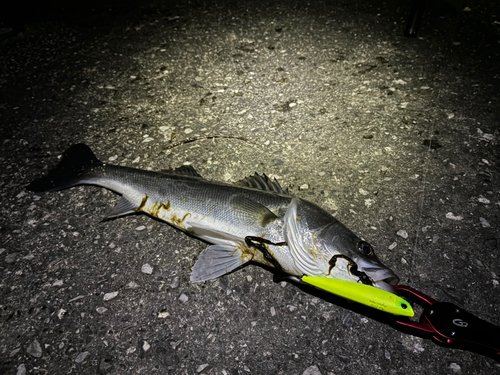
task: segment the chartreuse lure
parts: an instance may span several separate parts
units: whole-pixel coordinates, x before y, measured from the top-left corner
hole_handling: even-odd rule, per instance
[[[414,317],[414,312],[410,304],[405,300],[397,295],[375,287],[364,284],[343,280],[319,277],[307,276],[302,276],[301,280],[306,283],[334,294],[342,297],[368,306],[391,314],[410,317]]]

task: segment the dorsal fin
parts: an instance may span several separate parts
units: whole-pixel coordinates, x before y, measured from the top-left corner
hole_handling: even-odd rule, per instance
[[[237,182],[236,185],[258,189],[266,191],[271,191],[276,193],[289,195],[288,189],[283,189],[275,178],[272,180],[265,174],[260,175],[256,173],[252,176],[249,176]]]
[[[173,174],[187,176],[203,178],[195,169],[195,168],[189,165],[183,165],[183,166],[173,169],[163,170],[159,171],[160,173],[169,174]]]

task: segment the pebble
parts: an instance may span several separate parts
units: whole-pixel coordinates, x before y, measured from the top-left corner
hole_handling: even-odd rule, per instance
[[[173,278],[171,283],[170,286],[173,289],[177,288],[179,285],[179,277],[177,276]]]
[[[482,217],[480,217],[480,221],[481,225],[485,228],[491,227],[490,223],[484,218]]]
[[[96,309],[97,313],[102,314],[103,314],[107,311],[109,310],[105,307],[99,307],[97,308]]]
[[[276,311],[274,307],[273,306],[270,308],[271,316],[275,316],[276,315]]]
[[[67,311],[67,310],[60,308],[57,313],[58,320],[59,319],[61,320],[64,316],[64,315]]]
[[[209,364],[207,363],[205,364],[199,365],[196,371],[199,373],[203,371],[203,370],[209,366]]]
[[[391,250],[392,250],[397,246],[397,242],[394,242],[390,245],[389,245],[388,249]]]
[[[11,358],[15,356],[21,349],[20,347],[18,348],[17,348],[13,350],[9,353],[9,357]]]
[[[35,339],[34,341],[29,344],[27,349],[27,353],[34,357],[39,358],[42,356],[42,349],[40,343]]]
[[[401,85],[405,85],[408,83],[401,79],[397,79],[399,80],[394,80],[393,83]]]
[[[309,367],[301,374],[304,375],[321,375],[321,373],[317,365],[313,365]]]
[[[26,366],[24,364],[20,364],[17,368],[17,370],[16,375],[25,375],[26,373]]]
[[[452,362],[449,366],[450,369],[455,373],[460,373],[461,371],[461,366],[456,363]]]
[[[127,289],[134,289],[138,287],[139,285],[133,281],[129,282],[126,286]]]
[[[151,347],[151,345],[146,341],[144,341],[143,344],[142,348],[145,352],[149,350]]]
[[[189,128],[185,129],[184,132],[185,134],[189,134],[193,132],[193,130]]]
[[[8,254],[5,258],[5,262],[9,264],[11,264],[15,262],[17,257],[17,253],[12,253]]]
[[[369,193],[369,192],[361,188],[359,188],[359,193],[362,195],[368,195]]]
[[[490,200],[487,200],[489,199],[483,197],[479,197],[478,200],[481,203],[486,204],[490,204]]]
[[[397,235],[405,239],[409,238],[408,237],[408,233],[404,230],[399,230],[397,233]]]
[[[75,359],[75,363],[81,363],[85,361],[85,359],[91,354],[87,351],[79,353]]]
[[[463,220],[463,216],[457,215],[459,216],[455,216],[452,212],[448,212],[446,215],[446,218],[452,220],[458,221]]]
[[[118,295],[118,291],[114,291],[116,292],[110,292],[105,294],[103,298],[104,301],[108,301],[114,298]]]
[[[159,312],[158,314],[158,318],[164,319],[170,316],[169,312],[168,312],[162,311],[164,312]]]
[[[140,231],[144,230],[146,227],[143,225],[136,227],[135,230]]]
[[[182,293],[179,297],[179,300],[184,303],[188,301],[189,299],[189,298],[186,294]]]
[[[150,264],[146,263],[147,264],[142,265],[141,270],[142,273],[148,274],[152,274],[153,270],[153,268]]]
[[[300,185],[299,189],[301,190],[305,190],[309,188],[308,184],[302,184],[304,185]]]

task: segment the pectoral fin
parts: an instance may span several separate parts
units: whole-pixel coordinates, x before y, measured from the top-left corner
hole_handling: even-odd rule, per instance
[[[230,200],[231,207],[237,217],[258,226],[264,227],[273,221],[277,219],[277,216],[266,207],[257,202],[254,201],[241,195],[233,195]]]
[[[190,278],[190,282],[201,282],[216,278],[230,272],[251,260],[250,258],[245,259],[240,249],[234,247],[234,245],[211,245],[201,253],[193,268]]]

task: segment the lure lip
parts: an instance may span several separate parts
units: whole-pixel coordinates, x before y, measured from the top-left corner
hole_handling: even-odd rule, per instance
[[[343,280],[320,277],[308,276],[303,275],[300,280],[305,283],[339,296],[394,315],[410,317],[414,317],[414,312],[409,302],[395,294],[369,285]]]

